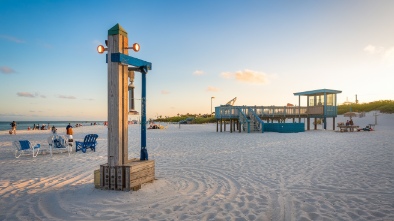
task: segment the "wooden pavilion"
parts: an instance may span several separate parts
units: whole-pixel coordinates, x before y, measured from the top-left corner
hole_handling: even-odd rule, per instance
[[[335,119],[337,116],[337,94],[342,92],[338,90],[324,89],[317,90],[307,91],[294,93],[294,95],[299,96],[299,102],[298,106],[244,106],[222,105],[218,107],[215,107],[215,117],[217,121],[217,126],[216,131],[219,132],[219,124],[221,133],[223,131],[222,126],[224,123],[224,131],[226,131],[226,123],[230,122],[230,132],[237,130],[250,132],[253,131],[258,131],[263,133],[265,131],[272,131],[288,133],[289,132],[300,132],[305,130],[304,123],[300,123],[302,118],[306,119],[307,130],[310,130],[310,119],[314,117],[314,128],[316,131],[318,119],[321,119],[323,124],[324,129],[327,129],[327,118],[333,118],[333,130],[335,130]],[[307,96],[307,106],[301,106],[301,96]],[[286,123],[286,119],[293,119],[293,123]],[[295,121],[298,117],[298,122]],[[279,123],[274,123],[275,120]]]
[[[295,96],[299,96],[299,107],[301,102],[301,96],[307,96],[307,106],[306,110],[307,122],[307,130],[310,130],[310,119],[314,117],[314,129],[317,129],[317,122],[316,124],[318,118],[323,119],[323,128],[327,130],[327,118],[333,118],[333,130],[335,130],[335,119],[337,116],[337,94],[343,92],[338,90],[324,89],[317,90],[307,91],[294,93]]]

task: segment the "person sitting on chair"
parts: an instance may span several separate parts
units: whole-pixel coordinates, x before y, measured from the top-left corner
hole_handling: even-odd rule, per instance
[[[53,133],[55,134],[57,130],[54,125],[53,127],[52,125],[52,130],[51,128],[52,132]]]

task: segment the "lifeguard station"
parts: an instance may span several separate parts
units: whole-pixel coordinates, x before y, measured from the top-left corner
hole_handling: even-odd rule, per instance
[[[148,70],[152,70],[152,64],[148,62],[132,57],[128,55],[128,50],[132,49],[137,53],[140,48],[137,43],[133,44],[133,48],[128,46],[128,34],[118,23],[115,26],[108,30],[108,40],[105,40],[107,48],[101,45],[96,48],[100,54],[109,51],[106,58],[108,65],[108,162],[100,166],[99,174],[95,172],[95,185],[101,189],[114,190],[138,190],[144,182],[152,182],[155,178],[155,162],[152,160],[148,160],[148,153],[146,147],[146,77]],[[141,154],[140,159],[128,159],[128,116],[137,113],[134,109],[134,72],[140,72],[142,76],[141,119]]]
[[[301,110],[300,104],[301,102],[301,96],[307,96],[307,107],[303,111],[305,116],[307,120],[307,130],[310,130],[310,119],[314,117],[314,122],[317,122],[318,117],[319,118],[323,119],[323,128],[327,130],[327,118],[333,118],[333,130],[335,130],[335,119],[337,116],[337,94],[343,92],[338,90],[324,89],[315,90],[302,92],[293,93],[294,95],[299,97],[299,106]],[[317,129],[317,125],[318,124],[314,123],[314,129]]]

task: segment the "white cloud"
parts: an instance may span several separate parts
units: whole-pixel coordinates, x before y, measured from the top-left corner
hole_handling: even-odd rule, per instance
[[[76,99],[76,97],[72,96],[59,95],[58,98],[65,99]]]
[[[221,75],[222,78],[228,79],[232,79],[234,75],[233,73],[227,72],[222,72]]]
[[[197,71],[193,72],[193,75],[197,75],[198,76],[206,74],[204,73],[206,72],[199,70],[195,70]]]
[[[388,49],[384,52],[383,56],[383,59],[385,64],[394,65],[394,47],[392,47]]]
[[[364,50],[365,52],[381,57],[383,63],[389,65],[394,65],[394,47],[389,48],[379,47],[371,45],[369,45],[364,48]]]
[[[25,41],[19,39],[12,36],[4,35],[0,35],[0,38],[10,41],[17,43],[25,43]]]
[[[94,44],[96,47],[100,45],[105,45],[105,44],[98,40],[95,40],[91,43]]]
[[[226,79],[233,79],[237,81],[249,83],[260,84],[264,84],[268,82],[268,75],[262,72],[252,71],[254,70],[245,69],[245,70],[234,72],[236,73],[226,72],[222,72],[220,76]]]
[[[376,53],[376,47],[372,45],[369,45],[367,46],[363,49],[364,51],[369,53],[372,54]]]
[[[9,74],[16,73],[16,71],[9,67],[5,66],[1,66],[0,68],[0,72],[4,74]]]
[[[36,96],[28,92],[17,92],[17,95],[20,97],[24,97],[35,98]]]
[[[211,86],[210,85],[207,89],[207,91],[212,92],[219,92],[220,90],[221,89]]]

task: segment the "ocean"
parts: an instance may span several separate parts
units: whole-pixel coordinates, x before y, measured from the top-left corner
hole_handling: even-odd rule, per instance
[[[41,127],[43,124],[46,125],[46,129],[48,129],[48,124],[49,126],[50,127],[54,126],[57,128],[64,128],[70,123],[75,128],[77,124],[81,124],[83,126],[88,126],[92,125],[96,123],[96,125],[103,125],[104,121],[16,121],[17,125],[17,130],[27,130],[29,126],[32,129],[35,123],[36,127],[38,125]],[[6,131],[11,129],[11,122],[0,122],[0,131]]]

